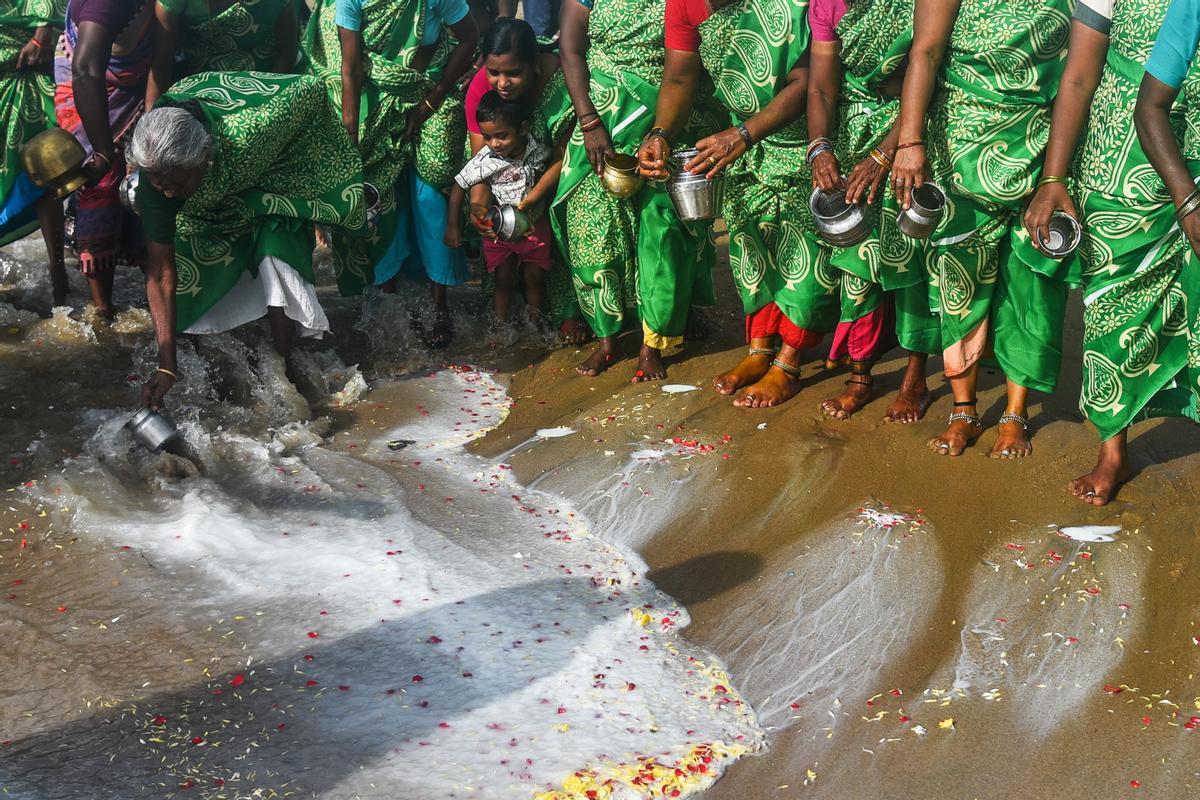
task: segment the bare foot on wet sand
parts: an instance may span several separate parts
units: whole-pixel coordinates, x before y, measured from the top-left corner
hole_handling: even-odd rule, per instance
[[[584,323],[578,318],[572,318],[564,321],[561,325],[558,331],[559,340],[563,345],[570,346],[582,344],[587,341],[590,336],[590,331]]]
[[[886,409],[884,418],[885,422],[894,422],[904,424],[910,424],[923,419],[931,401],[930,393],[923,377],[919,382],[903,383],[896,398]]]
[[[966,448],[975,442],[984,431],[981,423],[959,419],[949,423],[945,431],[940,435],[929,440],[926,445],[936,454],[941,455],[960,456]]]
[[[1083,502],[1097,506],[1105,505],[1115,498],[1118,489],[1132,477],[1133,470],[1128,461],[1123,442],[1116,444],[1111,440],[1102,445],[1100,456],[1094,469],[1089,473],[1071,481],[1068,486],[1068,491]]]
[[[1005,459],[1020,459],[1032,454],[1033,450],[1028,433],[1027,426],[1018,421],[1010,420],[1001,423],[998,427],[998,434],[997,439],[989,455],[990,458]]]
[[[735,406],[743,408],[764,408],[777,406],[789,400],[799,393],[802,383],[800,376],[793,376],[773,364],[761,379],[750,387],[738,398],[733,402]]]
[[[615,343],[611,338],[602,338],[593,353],[576,367],[576,371],[580,374],[587,377],[596,377],[605,371],[616,360]]]
[[[837,397],[823,401],[820,406],[823,413],[838,420],[846,420],[876,397],[872,382],[865,383],[852,380],[847,382],[845,391]]]
[[[661,350],[642,344],[639,354],[638,367],[631,382],[638,383],[666,379],[666,369],[662,359]]]
[[[749,354],[733,369],[714,378],[712,384],[715,391],[723,395],[733,395],[738,389],[756,382],[763,378],[771,366],[773,354]]]

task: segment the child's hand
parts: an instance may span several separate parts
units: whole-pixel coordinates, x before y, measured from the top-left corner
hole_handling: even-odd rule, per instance
[[[448,224],[444,234],[443,241],[446,246],[453,249],[461,248],[462,242],[461,230],[458,225]]]
[[[487,207],[480,205],[472,205],[470,214],[468,219],[470,223],[482,237],[491,240],[495,240],[497,236],[491,225],[486,219]]]

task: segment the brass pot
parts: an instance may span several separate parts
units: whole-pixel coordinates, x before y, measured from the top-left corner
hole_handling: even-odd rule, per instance
[[[35,184],[52,192],[57,199],[64,197],[82,186],[88,180],[82,169],[86,156],[84,149],[74,136],[60,128],[51,128],[36,135],[25,144],[21,152],[22,165]]]
[[[644,180],[638,173],[638,163],[635,157],[624,154],[604,155],[600,180],[603,187],[610,193],[619,198],[629,197],[641,189]]]

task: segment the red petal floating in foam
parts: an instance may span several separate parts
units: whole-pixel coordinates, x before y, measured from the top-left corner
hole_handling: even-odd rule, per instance
[[[346,692],[344,691],[349,691],[351,687],[347,685],[339,685],[338,688],[341,691]]]
[[[1101,588],[1097,586],[1089,586],[1084,590],[1089,594],[1094,596],[1101,594]]]
[[[191,739],[191,743],[194,745],[198,745],[204,743],[204,738],[200,736],[196,736]]]
[[[314,660],[314,656],[310,655],[311,654],[307,654],[303,656],[304,660],[310,662]]]
[[[450,723],[446,722],[439,722],[438,727],[443,729],[447,729],[451,727]]]
[[[237,687],[243,685],[245,682],[245,677],[241,674],[236,674],[230,681],[230,686]]]
[[[1107,684],[1103,686],[1103,691],[1114,695],[1123,692],[1123,687]]]
[[[414,684],[420,683],[423,681],[423,677],[420,675],[414,675],[411,680]]]
[[[306,686],[312,687],[318,685],[317,681],[313,680],[309,680],[306,682]]]
[[[311,631],[307,633],[308,638],[314,639],[319,637],[319,632]]]
[[[168,720],[168,718],[162,715],[156,715],[152,721],[154,725],[158,725],[160,726],[165,725]]]
[[[1139,781],[1135,779],[1130,781],[1130,786],[1134,788],[1139,788],[1141,785],[1140,781]]]

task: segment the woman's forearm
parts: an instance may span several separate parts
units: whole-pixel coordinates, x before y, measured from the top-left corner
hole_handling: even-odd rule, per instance
[[[811,47],[810,68],[806,106],[807,112],[808,140],[812,140],[823,137],[831,138],[836,129],[837,117],[837,104],[839,99],[842,70],[839,52],[839,44],[835,42],[814,42]]]
[[[1166,85],[1147,72],[1142,80],[1135,111],[1135,123],[1140,143],[1150,162],[1166,186],[1176,205],[1182,204],[1195,188],[1190,171],[1181,151],[1169,118],[1170,109],[1179,93],[1179,89]]]
[[[1090,106],[1101,78],[1109,41],[1108,37],[1077,21],[1073,22],[1067,62],[1053,108],[1050,134],[1043,171],[1046,176],[1067,177],[1078,143],[1087,122]]]
[[[106,79],[107,65],[111,56],[112,36],[106,29],[94,22],[79,23],[77,44],[72,61],[72,75],[75,104],[85,131],[94,151],[109,161],[110,167],[115,158],[115,149],[110,123]]]
[[[937,77],[960,6],[960,0],[916,0],[914,15],[914,37],[902,90],[899,131],[901,141],[913,141],[923,139],[925,119],[933,93]]]
[[[699,54],[669,49],[666,52],[663,79],[657,100],[654,127],[664,129],[673,137],[677,136],[683,128],[690,114],[699,84],[700,73],[702,68]]]
[[[176,264],[174,246],[149,241],[148,246],[148,265],[146,273],[146,292],[158,346],[158,366],[177,373],[175,321]]]
[[[794,67],[788,76],[788,83],[761,111],[748,119],[744,123],[756,143],[777,132],[800,117],[805,111],[808,99],[808,89],[809,71],[807,67]]]
[[[339,37],[342,57],[341,72],[341,105],[343,125],[349,130],[357,131],[359,121],[363,75],[361,41],[360,32],[339,28]]]
[[[579,3],[574,0],[566,0],[563,7],[560,35],[560,62],[565,81],[577,118],[594,114],[596,110],[590,96],[590,73],[586,60],[586,55],[589,45],[587,34],[589,12]]]
[[[458,42],[450,54],[446,66],[433,91],[430,101],[438,107],[446,96],[463,77],[467,70],[472,66],[479,37],[479,31],[471,14],[467,14],[463,19],[450,28]]]

